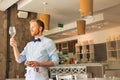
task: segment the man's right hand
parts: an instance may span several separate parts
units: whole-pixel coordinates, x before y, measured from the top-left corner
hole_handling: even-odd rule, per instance
[[[25,63],[24,63],[26,66],[33,67],[35,72],[39,72],[39,66],[38,66],[34,64],[39,62],[33,61],[25,61]],[[34,62],[34,63],[33,64],[33,62]]]
[[[17,44],[15,39],[13,38],[15,37],[11,37],[10,40],[10,46],[15,47],[17,47]]]

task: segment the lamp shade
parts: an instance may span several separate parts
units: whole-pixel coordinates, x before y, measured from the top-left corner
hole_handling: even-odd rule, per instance
[[[77,31],[78,35],[83,34],[85,34],[85,27],[86,21],[84,20],[78,20],[76,21],[77,25]]]
[[[50,15],[48,14],[40,14],[40,20],[43,21],[44,25],[44,30],[49,30],[50,20]]]
[[[93,15],[93,0],[80,0],[80,13],[82,17],[86,17],[87,16]]]

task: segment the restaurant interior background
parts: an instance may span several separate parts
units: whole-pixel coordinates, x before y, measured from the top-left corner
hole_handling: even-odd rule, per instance
[[[37,0],[36,1],[30,0],[0,0],[0,30],[1,41],[0,42],[0,80],[5,80],[5,78],[16,78],[18,75],[20,78],[24,78],[25,68],[24,64],[25,63],[21,64],[16,63],[13,55],[13,51],[11,47],[9,45],[9,41],[10,37],[8,33],[8,30],[10,26],[15,26],[17,33],[15,37],[18,42],[18,47],[20,51],[22,51],[27,42],[31,40],[32,38],[29,32],[29,20],[34,19],[39,19],[39,15],[44,12],[45,13],[49,13],[50,15],[50,26],[48,31],[44,31],[44,35],[54,40],[56,44],[59,55],[61,62],[59,63],[64,64],[74,64],[76,60],[78,64],[83,63],[100,63],[105,65],[105,69],[104,73],[109,75],[113,75],[119,77],[120,77],[120,47],[120,9],[120,0],[94,0],[93,9],[93,15],[94,16],[85,18],[87,17],[82,18],[80,15],[79,5],[80,1],[78,0],[71,1],[69,0],[61,1],[50,0],[46,0],[46,2],[42,0],[41,1]],[[78,35],[77,32],[78,32],[77,28],[76,21],[81,19],[86,21],[85,34],[82,34]],[[91,58],[89,54],[89,60],[83,59],[80,58],[80,53],[84,52],[84,50],[81,50],[83,46],[89,52],[87,53],[92,53],[92,57]],[[19,17],[18,14],[21,10],[22,13],[24,10],[27,15],[26,18]],[[60,24],[64,25],[61,27],[59,27],[59,23]],[[76,50],[79,49],[78,51]]]

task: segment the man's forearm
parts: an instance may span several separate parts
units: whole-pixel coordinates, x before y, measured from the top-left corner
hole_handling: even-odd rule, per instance
[[[54,63],[51,61],[47,61],[45,62],[40,62],[40,66],[49,67],[54,66]]]
[[[26,65],[32,67],[41,67],[39,66],[44,67],[49,67],[54,66],[54,63],[51,61],[37,62],[39,61],[26,61]]]
[[[20,54],[17,47],[13,47],[14,55],[17,62],[20,58]]]

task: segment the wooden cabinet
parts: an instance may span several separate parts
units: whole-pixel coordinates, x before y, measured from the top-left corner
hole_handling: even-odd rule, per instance
[[[107,60],[110,61],[120,61],[120,39],[115,39],[117,40],[110,40],[106,42],[107,56]]]
[[[71,63],[69,64],[74,63],[75,49],[75,45],[77,41],[78,40],[72,40],[70,41],[63,42],[59,43],[56,43],[57,50],[59,51],[58,54],[59,52],[59,57],[61,65],[62,64],[66,64]]]
[[[66,55],[68,54],[68,42],[64,42],[60,45],[62,45],[62,53]]]
[[[75,45],[77,42],[77,40],[71,40],[73,41],[68,41],[68,49],[69,51],[67,52],[71,52],[75,53]]]
[[[82,43],[77,43],[76,46],[76,57],[79,63],[80,62],[93,62],[94,60],[94,44],[91,42],[80,42]]]
[[[63,50],[61,48],[61,43],[57,43],[56,46],[57,50],[59,51]]]
[[[69,41],[58,43],[56,43],[57,50],[63,52],[61,53],[66,54],[70,52],[73,53],[75,53],[75,45],[77,42],[77,40],[71,40],[73,41]]]
[[[120,68],[120,37],[119,37],[112,39],[108,39],[106,43],[107,59],[107,64],[105,68],[105,74],[110,76],[114,76],[112,75],[119,77],[120,77],[118,74],[119,74]],[[116,75],[116,73],[117,73],[117,74]]]

